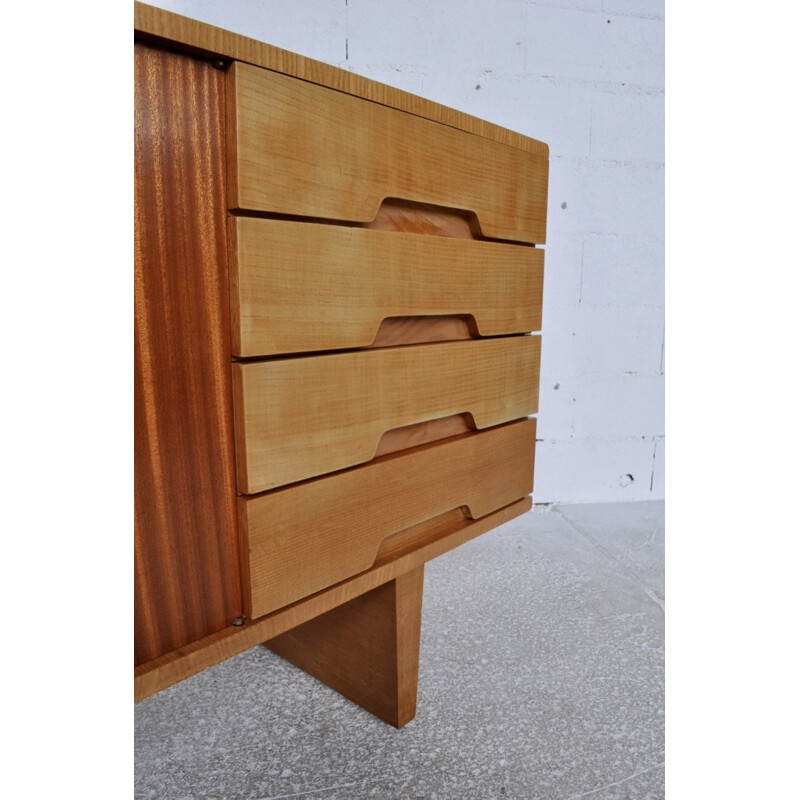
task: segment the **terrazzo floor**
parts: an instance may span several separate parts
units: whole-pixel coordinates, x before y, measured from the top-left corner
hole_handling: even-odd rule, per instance
[[[656,800],[664,795],[664,504],[654,502],[541,507],[426,565],[417,715],[402,731],[391,728],[260,646],[140,702],[135,708],[135,797],[163,800],[273,800],[304,797],[313,800],[504,798],[518,800]]]

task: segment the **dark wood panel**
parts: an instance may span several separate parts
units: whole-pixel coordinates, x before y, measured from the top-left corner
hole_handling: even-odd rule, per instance
[[[138,665],[228,626],[242,610],[237,537],[230,367],[230,344],[224,172],[224,75],[207,62],[140,44],[135,45],[135,658]]]

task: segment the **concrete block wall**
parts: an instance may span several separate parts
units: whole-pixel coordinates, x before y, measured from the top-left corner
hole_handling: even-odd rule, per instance
[[[152,4],[282,47],[406,90],[549,143],[551,158],[539,436],[534,497],[536,503],[662,499],[664,493],[664,0],[385,0],[155,0]]]

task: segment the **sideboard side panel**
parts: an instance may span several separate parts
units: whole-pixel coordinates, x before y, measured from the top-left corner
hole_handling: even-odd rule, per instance
[[[135,661],[140,664],[224,628],[242,613],[237,530],[230,364],[231,358],[225,200],[224,74],[206,61],[137,43],[135,52]]]

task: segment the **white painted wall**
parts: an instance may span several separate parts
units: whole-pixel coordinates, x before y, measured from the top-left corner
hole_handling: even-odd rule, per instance
[[[539,436],[534,497],[535,503],[659,499],[664,498],[664,0],[357,0],[152,0],[152,4],[327,62],[461,110],[549,143],[551,159]]]

